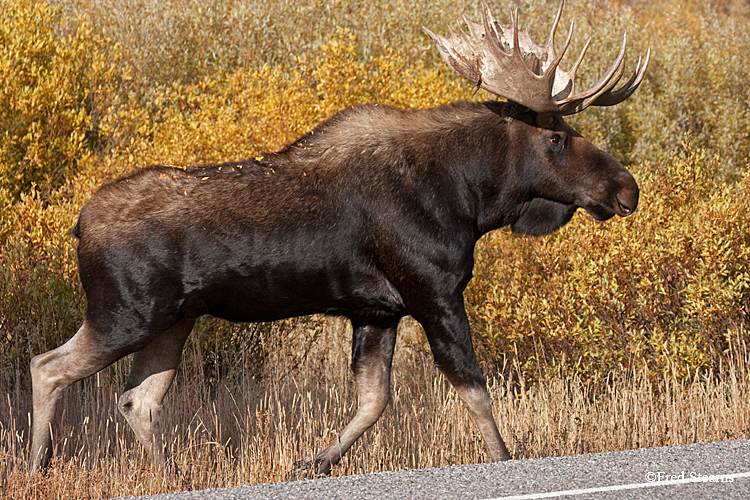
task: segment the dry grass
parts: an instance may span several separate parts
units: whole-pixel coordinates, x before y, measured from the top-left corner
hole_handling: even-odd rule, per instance
[[[286,480],[296,461],[323,448],[356,410],[356,391],[348,371],[350,328],[344,320],[324,319],[312,325],[276,324],[259,337],[271,354],[267,360],[267,383],[253,376],[251,366],[220,375],[204,371],[195,341],[188,347],[182,369],[166,405],[162,426],[182,474],[177,477],[165,475],[152,467],[115,409],[119,387],[127,373],[127,360],[75,386],[64,395],[54,464],[47,474],[26,478],[29,400],[7,398],[0,408],[0,493],[3,498],[103,498]],[[521,378],[489,378],[495,414],[514,458],[550,456],[750,437],[750,358],[746,344],[736,345],[732,362],[717,373],[698,374],[682,382],[670,372],[655,380],[641,373],[624,374],[596,383],[583,383],[579,378],[554,377],[534,387],[526,387]],[[382,418],[355,446],[333,473],[342,475],[485,461],[481,440],[456,395],[432,365],[420,328],[411,321],[403,322],[394,367],[391,403]],[[235,368],[250,360],[237,353]],[[510,366],[506,373],[519,373]]]

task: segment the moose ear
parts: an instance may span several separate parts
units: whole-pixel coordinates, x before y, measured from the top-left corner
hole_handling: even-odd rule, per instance
[[[545,129],[550,129],[554,126],[555,119],[553,115],[538,114],[536,118],[536,123],[537,127]]]
[[[569,222],[578,207],[574,205],[565,204],[542,198],[533,198],[531,201],[527,202],[522,210],[520,217],[511,225],[511,230],[516,233],[537,236],[548,234],[553,232]]]

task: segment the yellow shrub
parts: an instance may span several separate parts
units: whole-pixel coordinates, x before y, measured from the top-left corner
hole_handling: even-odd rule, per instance
[[[76,161],[84,155],[86,150],[97,145],[97,123],[107,105],[101,101],[112,97],[104,88],[112,82],[114,67],[102,53],[102,38],[93,32],[84,19],[73,21],[62,18],[59,8],[54,8],[45,2],[21,2],[2,0],[0,4],[0,117],[0,190],[7,199],[16,200],[35,185],[46,195],[64,183],[74,171]]]

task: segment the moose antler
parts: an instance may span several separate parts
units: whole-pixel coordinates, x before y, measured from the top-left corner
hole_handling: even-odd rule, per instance
[[[635,91],[643,79],[650,57],[650,48],[642,65],[640,57],[632,77],[617,90],[611,90],[616,86],[623,74],[626,39],[624,35],[620,51],[614,62],[595,84],[583,92],[575,93],[574,78],[591,40],[587,42],[577,60],[568,71],[558,67],[571,41],[574,23],[572,23],[567,39],[561,51],[557,54],[554,48],[554,38],[565,1],[561,0],[560,5],[546,44],[542,47],[533,42],[527,31],[519,33],[517,8],[511,11],[512,28],[504,28],[494,18],[486,4],[480,24],[464,18],[468,30],[468,34],[461,26],[459,34],[450,29],[450,37],[439,36],[424,27],[426,33],[432,38],[443,58],[451,67],[478,87],[522,105],[542,115],[568,115],[577,113],[589,106],[611,106],[624,101]]]

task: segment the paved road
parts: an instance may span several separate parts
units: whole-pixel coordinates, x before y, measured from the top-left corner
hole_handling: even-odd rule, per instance
[[[146,498],[153,500],[251,500],[259,499],[302,500],[332,499],[353,500],[439,499],[444,500],[466,500],[603,499],[676,499],[683,500],[713,498],[750,500],[750,440],[734,441],[540,459],[519,460],[495,464],[482,464],[330,478],[160,495]]]

